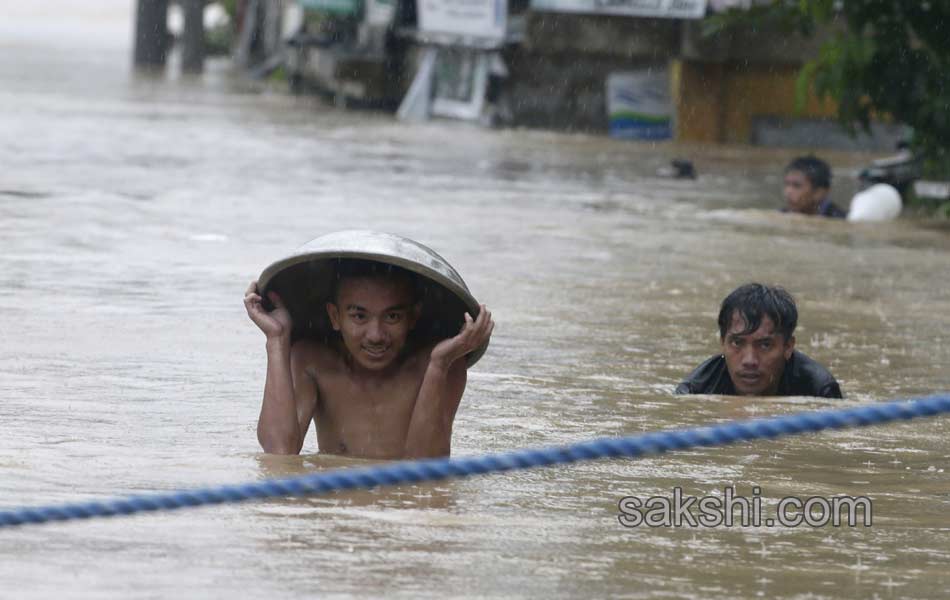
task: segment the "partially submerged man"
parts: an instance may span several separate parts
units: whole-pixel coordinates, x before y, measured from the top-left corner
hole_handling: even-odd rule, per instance
[[[750,283],[737,288],[722,301],[718,319],[722,353],[707,360],[694,370],[675,390],[677,394],[709,394],[759,396],[812,396],[830,398],[843,398],[838,382],[823,366],[795,349],[794,331],[797,325],[798,314],[793,297],[782,288]]]
[[[248,287],[244,301],[249,317],[266,335],[267,369],[263,401],[258,426],[258,440],[266,453],[299,454],[312,421],[315,425],[318,444],[321,452],[382,459],[449,456],[454,418],[466,385],[467,355],[487,343],[494,327],[490,312],[481,304],[476,319],[466,312],[460,333],[437,342],[417,343],[412,334],[421,316],[417,275],[401,268],[365,260],[351,259],[338,262],[334,291],[324,307],[335,335],[325,340],[301,339],[291,343],[292,317],[281,298],[272,291],[268,296],[275,308],[269,312],[264,308],[256,280]]]
[[[813,156],[803,156],[795,159],[786,167],[783,182],[783,194],[786,205],[781,211],[835,218],[845,218],[848,214],[829,199],[832,175],[830,167],[825,161]]]

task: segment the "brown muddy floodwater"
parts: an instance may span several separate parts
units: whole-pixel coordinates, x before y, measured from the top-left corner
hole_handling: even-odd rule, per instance
[[[317,455],[312,434],[301,458],[262,456],[254,436],[265,367],[262,336],[247,319],[241,301],[244,288],[268,263],[315,236],[338,229],[364,227],[397,232],[432,246],[452,263],[498,320],[493,343],[471,376],[455,427],[454,454],[461,456],[950,391],[950,229],[910,217],[891,224],[860,226],[777,214],[780,168],[795,152],[620,143],[602,138],[526,131],[485,131],[454,123],[404,126],[386,115],[344,112],[235,83],[220,63],[199,79],[132,77],[125,13],[98,28],[93,14],[76,30],[35,21],[0,25],[0,475],[0,509],[287,476],[366,463]],[[637,461],[604,461],[440,483],[304,499],[284,499],[131,517],[0,530],[0,598],[519,597],[621,597],[942,598],[950,585],[950,418],[676,453]],[[720,299],[749,279],[784,284],[800,302],[799,347],[828,365],[842,383],[848,401],[673,397],[675,382],[718,347],[714,320]],[[868,496],[874,501],[871,527],[624,528],[618,522],[618,501],[625,496],[716,495],[728,485],[747,495],[758,485],[767,510],[785,496]],[[847,205],[854,171],[868,156],[834,154],[837,201]],[[670,181],[652,175],[673,156],[692,157],[701,176],[695,181]]]

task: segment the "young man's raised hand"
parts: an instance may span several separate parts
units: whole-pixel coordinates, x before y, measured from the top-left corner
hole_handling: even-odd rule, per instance
[[[474,321],[469,313],[465,313],[465,321],[460,332],[455,336],[439,342],[432,350],[430,356],[430,362],[436,363],[444,367],[448,367],[457,360],[476,350],[487,342],[491,335],[494,325],[490,312],[482,303],[478,316]]]
[[[251,282],[245,293],[244,301],[245,307],[250,318],[263,332],[268,340],[284,338],[289,341],[292,328],[292,319],[282,300],[276,292],[269,292],[268,297],[276,308],[269,312],[264,309],[261,296],[259,294],[258,284],[256,280]]]

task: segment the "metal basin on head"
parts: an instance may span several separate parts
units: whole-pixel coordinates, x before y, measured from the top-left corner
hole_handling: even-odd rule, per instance
[[[465,311],[477,319],[479,305],[456,270],[441,256],[426,246],[407,238],[392,234],[366,230],[346,230],[332,233],[316,238],[264,269],[257,282],[267,309],[272,308],[267,298],[267,292],[274,291],[282,298],[293,319],[293,339],[309,338],[327,341],[338,335],[331,327],[325,306],[331,295],[336,274],[336,266],[341,259],[362,259],[403,268],[420,276],[420,298],[422,306],[420,318],[412,334],[419,344],[454,336],[462,329]],[[469,367],[478,361],[488,347],[488,342],[467,356]]]

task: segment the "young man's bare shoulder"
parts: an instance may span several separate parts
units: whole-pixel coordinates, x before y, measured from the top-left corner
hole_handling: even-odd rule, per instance
[[[423,377],[430,363],[433,348],[442,340],[437,340],[419,346],[408,356],[405,362],[405,369]],[[467,371],[467,366],[465,360],[461,360],[453,364],[453,371],[461,370],[463,373]]]
[[[430,359],[432,350],[438,342],[423,343],[417,347],[408,354],[405,363],[408,368],[415,370],[417,369],[424,372],[428,366]]]

